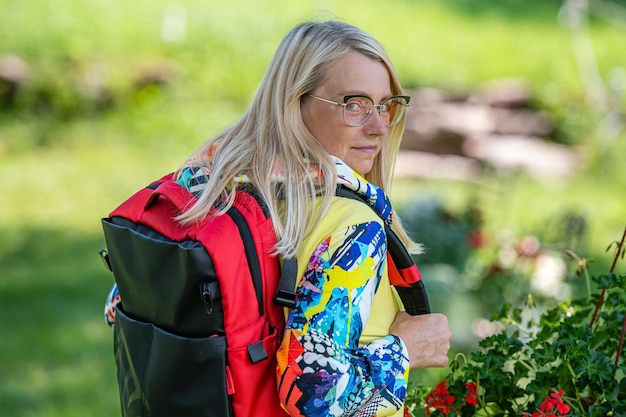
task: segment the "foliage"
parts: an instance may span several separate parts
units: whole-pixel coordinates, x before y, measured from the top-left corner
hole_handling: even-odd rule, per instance
[[[614,274],[615,261],[609,274],[590,277],[601,291],[589,297],[563,302],[543,313],[539,312],[533,298],[529,297],[523,309],[507,303],[493,318],[504,326],[501,332],[487,337],[479,343],[480,348],[467,356],[460,354],[451,362],[449,374],[432,390],[426,393],[421,387],[414,388],[408,404],[412,407],[425,407],[426,415],[439,416],[533,416],[585,416],[592,417],[626,415],[626,365],[620,361],[626,327],[626,275]],[[624,255],[623,238],[617,249],[615,260]],[[585,274],[584,264],[578,259],[579,273]]]
[[[446,206],[438,199],[430,197],[414,197],[398,210],[412,238],[423,245],[425,252],[413,256],[416,264],[427,272],[429,289],[434,290],[432,295],[435,299],[443,293],[445,298],[456,292],[483,305],[483,314],[490,315],[494,309],[499,309],[505,301],[514,304],[524,303],[525,294],[532,294],[539,303],[559,301],[569,298],[571,294],[584,291],[579,280],[569,280],[566,259],[567,247],[580,253],[588,250],[587,218],[570,212],[560,213],[553,220],[543,221],[543,227],[537,227],[536,233],[518,236],[509,228],[489,233],[485,227],[491,220],[485,219],[484,208],[475,196],[460,210],[453,210]],[[447,282],[457,283],[454,289],[438,287]],[[590,295],[590,288],[585,292]]]
[[[412,237],[423,245],[425,250],[423,254],[414,256],[415,263],[420,265],[444,263],[453,266],[458,270],[463,269],[473,250],[481,247],[486,243],[481,228],[483,221],[481,212],[475,204],[470,204],[460,213],[455,213],[445,207],[441,200],[433,198],[416,198],[404,206],[400,211],[408,230],[412,233]]]

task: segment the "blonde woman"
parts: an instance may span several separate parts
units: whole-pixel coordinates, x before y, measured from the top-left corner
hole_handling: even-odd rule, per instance
[[[179,182],[200,197],[197,203],[181,217],[180,221],[193,222],[204,218],[218,201],[232,201],[237,186],[247,182],[254,185],[266,202],[273,218],[278,241],[276,252],[281,258],[296,257],[299,263],[295,307],[286,311],[287,323],[277,358],[278,392],[283,407],[291,416],[330,416],[351,415],[370,416],[401,415],[409,369],[446,366],[450,335],[446,317],[440,314],[408,316],[388,277],[386,225],[390,225],[410,252],[420,249],[406,234],[386,195],[390,182],[405,123],[405,109],[410,99],[404,96],[394,68],[380,44],[368,34],[353,26],[337,21],[300,23],[288,33],[279,46],[254,99],[245,115],[236,123],[210,140],[193,154],[179,172]],[[335,196],[339,185],[360,195],[367,203]]]

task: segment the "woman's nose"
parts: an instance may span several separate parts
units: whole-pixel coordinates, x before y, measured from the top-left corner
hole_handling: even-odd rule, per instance
[[[370,115],[365,124],[367,128],[372,129],[374,134],[381,135],[387,133],[388,126],[384,117],[381,113],[380,108],[375,108]]]

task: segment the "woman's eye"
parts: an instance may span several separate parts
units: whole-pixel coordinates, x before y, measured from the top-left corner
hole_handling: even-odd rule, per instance
[[[360,112],[362,108],[361,104],[359,102],[353,101],[348,101],[345,106],[346,110],[354,112]]]

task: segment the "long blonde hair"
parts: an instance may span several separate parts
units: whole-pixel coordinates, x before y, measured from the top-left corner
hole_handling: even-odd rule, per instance
[[[336,176],[334,164],[327,152],[303,124],[300,104],[301,98],[321,84],[331,63],[351,53],[357,52],[382,62],[389,71],[392,94],[401,94],[402,90],[394,68],[382,46],[372,36],[353,26],[339,21],[305,22],[296,26],[282,40],[246,113],[233,125],[211,139],[191,155],[185,166],[211,166],[211,174],[206,188],[197,201],[180,219],[185,222],[199,221],[209,215],[218,215],[224,212],[234,197],[234,177],[244,173],[266,201],[274,222],[274,226],[278,240],[276,251],[280,256],[294,256],[307,233],[317,225],[329,206],[336,187]],[[404,129],[405,119],[391,128],[371,171],[364,178],[388,192],[395,161]],[[418,248],[408,237],[396,216],[393,227],[410,250]],[[278,184],[273,175],[276,163],[280,163],[281,179]],[[218,200],[227,201],[220,211],[213,208]],[[314,209],[318,197],[322,199],[319,211]],[[320,172],[319,176],[312,176],[310,172]]]

